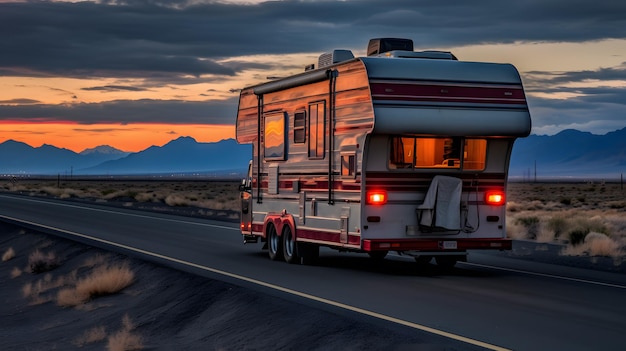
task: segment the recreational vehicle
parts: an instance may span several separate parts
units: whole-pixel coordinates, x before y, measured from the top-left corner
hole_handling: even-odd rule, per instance
[[[241,184],[241,231],[244,243],[264,242],[271,259],[297,263],[313,262],[318,256],[320,247],[367,253],[373,258],[382,259],[390,251],[415,257],[417,262],[429,262],[434,258],[437,264],[450,267],[466,257],[467,250],[509,250],[512,242],[505,235],[505,212],[508,165],[514,140],[530,134],[531,120],[521,80],[516,68],[509,64],[458,61],[451,52],[431,51],[416,52],[410,39],[383,38],[370,40],[366,57],[354,57],[350,50],[337,50],[321,55],[317,64],[309,66],[300,74],[245,88],[240,94],[236,128],[236,141],[253,145],[248,174]]]

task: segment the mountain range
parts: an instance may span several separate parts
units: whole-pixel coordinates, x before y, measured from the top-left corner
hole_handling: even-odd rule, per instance
[[[514,145],[509,170],[509,177],[534,177],[535,169],[538,178],[557,177],[619,178],[622,173],[626,172],[626,127],[603,135],[597,135],[572,129],[564,130],[552,136],[545,136],[532,135],[528,137],[517,139]]]
[[[106,145],[84,150],[79,153],[49,145],[44,145],[40,147],[32,147],[24,143],[10,140],[0,144],[0,173],[5,174],[64,175],[127,175],[150,174],[216,173],[223,174],[230,172],[242,172],[246,169],[251,153],[251,145],[239,145],[234,139],[228,139],[213,143],[201,143],[190,137],[181,137],[161,146],[152,146],[142,151],[134,153],[125,152]]]
[[[181,137],[161,146],[152,146],[142,151],[134,153],[125,152],[106,145],[84,150],[79,153],[49,145],[33,147],[21,142],[10,140],[0,143],[0,174],[67,175],[118,175],[208,173],[224,175],[230,173],[244,173],[251,155],[251,145],[239,145],[234,139],[227,139],[212,143],[198,142],[190,137]],[[511,158],[509,176],[515,178],[530,178],[537,174],[537,178],[554,177],[607,177],[616,178],[626,170],[626,128],[602,135],[596,135],[575,130],[565,130],[553,136],[542,136],[534,135],[516,140]]]

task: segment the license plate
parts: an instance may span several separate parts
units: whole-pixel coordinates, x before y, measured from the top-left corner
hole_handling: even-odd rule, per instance
[[[442,244],[442,248],[448,250],[453,250],[457,249],[457,242],[455,241],[443,241]]]

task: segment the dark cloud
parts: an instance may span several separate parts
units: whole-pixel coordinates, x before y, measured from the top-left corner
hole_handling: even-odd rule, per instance
[[[551,85],[561,85],[574,82],[591,81],[600,81],[619,80],[626,81],[626,62],[621,65],[616,67],[606,67],[595,70],[588,70],[565,72],[530,71],[525,73],[525,76],[538,85],[550,84]]]
[[[102,0],[95,2],[56,2],[52,1],[0,2],[0,76],[96,78],[118,78],[115,84],[83,88],[90,91],[142,91],[157,87],[219,82],[247,70],[301,70],[289,62],[248,62],[230,58],[247,55],[318,53],[338,48],[364,51],[369,38],[390,36],[413,38],[417,49],[443,48],[489,43],[542,42],[581,42],[626,37],[626,1],[542,0],[513,1],[489,0],[446,0],[270,1],[258,4],[236,4],[210,0]],[[0,119],[39,121],[67,120],[82,123],[173,123],[233,124],[238,100],[234,97],[226,101],[193,102],[178,100],[147,100],[45,105],[29,98],[0,101]],[[536,126],[583,125],[605,121],[610,124],[624,121],[625,89],[608,86],[593,88],[572,88],[576,83],[592,81],[626,80],[626,65],[592,71],[562,72],[530,72],[523,75]],[[535,93],[572,93],[578,96],[558,100],[531,96]],[[254,78],[261,82],[267,77],[259,75]],[[72,96],[76,93],[58,89]],[[134,79],[133,84],[123,79]]]
[[[626,37],[626,2],[612,1],[593,2],[577,0],[538,0],[507,2],[497,0],[467,1],[461,0],[439,1],[388,0],[334,1],[275,1],[246,5],[209,1],[143,1],[57,2],[43,1],[11,3],[0,3],[0,44],[3,53],[0,57],[0,71],[5,74],[18,71],[40,76],[177,78],[184,77],[188,80],[204,75],[231,76],[247,66],[241,63],[219,63],[224,58],[243,55],[325,51],[334,48],[365,49],[368,38],[380,36],[400,36],[414,39],[418,47],[437,47],[486,43],[525,41],[583,41]]]
[[[237,109],[238,97],[222,101],[203,101],[159,100],[120,100],[98,103],[84,103],[49,105],[42,104],[10,106],[1,106],[0,111],[0,120],[5,120],[37,122],[49,122],[66,121],[84,124],[115,123],[123,124],[142,123],[191,124],[234,124]]]
[[[140,91],[144,91],[148,90],[143,88],[137,87],[126,86],[114,85],[105,85],[107,86],[103,86],[91,87],[83,88],[80,90],[91,91],[104,91],[111,92],[126,91],[135,92]]]
[[[0,101],[0,105],[5,104],[18,104],[22,105],[27,104],[36,104],[40,102],[41,101],[31,99],[23,98],[17,98],[19,99],[1,100]]]

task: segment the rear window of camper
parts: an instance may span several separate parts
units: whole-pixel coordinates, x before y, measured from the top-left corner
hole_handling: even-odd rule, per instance
[[[485,166],[487,139],[471,139],[459,137],[435,138],[409,137],[392,137],[390,150],[389,165],[390,169],[439,168],[470,170],[484,170]]]

